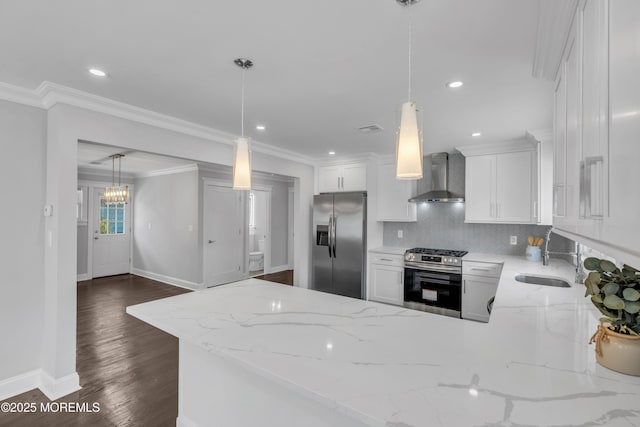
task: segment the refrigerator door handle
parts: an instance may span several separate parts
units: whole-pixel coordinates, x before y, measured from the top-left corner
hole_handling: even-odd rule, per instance
[[[327,232],[328,238],[328,246],[329,256],[331,259],[332,255],[332,232],[333,220],[333,216],[331,215],[329,216],[328,229],[328,234]]]
[[[336,217],[334,214],[332,223],[333,231],[333,236],[332,240],[333,250],[333,257],[336,258],[336,251],[337,223],[337,215]]]

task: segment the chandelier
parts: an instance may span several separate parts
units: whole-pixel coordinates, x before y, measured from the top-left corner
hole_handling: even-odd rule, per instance
[[[128,186],[121,186],[121,160],[124,154],[115,154],[110,156],[112,159],[112,186],[105,187],[104,195],[104,199],[106,204],[113,204],[128,203],[129,199],[129,191]],[[115,160],[118,159],[118,185],[115,184]]]

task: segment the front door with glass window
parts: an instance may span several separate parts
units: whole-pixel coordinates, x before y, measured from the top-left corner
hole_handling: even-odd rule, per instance
[[[97,189],[94,195],[93,224],[92,278],[128,273],[130,272],[130,243],[131,217],[129,204],[106,204],[103,197],[104,189]]]

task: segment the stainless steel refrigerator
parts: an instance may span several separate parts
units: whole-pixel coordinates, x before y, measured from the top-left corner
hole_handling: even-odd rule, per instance
[[[314,196],[313,226],[312,277],[312,289],[350,297],[365,299],[365,275],[366,225],[367,217],[366,212],[367,194],[362,192],[346,192],[344,193],[327,193]]]

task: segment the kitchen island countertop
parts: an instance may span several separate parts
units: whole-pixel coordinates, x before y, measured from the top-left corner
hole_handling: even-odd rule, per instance
[[[615,373],[596,364],[593,346],[588,344],[600,316],[584,294],[582,284],[567,288],[554,288],[516,282],[513,278],[519,272],[553,275],[573,281],[574,270],[568,263],[554,259],[547,268],[519,257],[469,253],[463,260],[504,263],[491,318],[487,324],[457,319],[251,279],[215,288],[128,307],[128,313],[218,357],[223,358],[256,375],[284,386],[354,420],[354,425],[391,426],[597,426],[640,426],[640,378]]]

